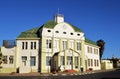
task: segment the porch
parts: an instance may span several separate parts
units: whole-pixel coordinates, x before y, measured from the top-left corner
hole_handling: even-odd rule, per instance
[[[80,71],[80,69],[82,66],[81,67],[82,63],[82,59],[80,53],[82,52],[78,52],[72,49],[67,49],[65,50],[54,54],[53,58],[52,56],[51,64],[52,62],[51,66],[51,70],[63,71],[68,70],[73,70]]]

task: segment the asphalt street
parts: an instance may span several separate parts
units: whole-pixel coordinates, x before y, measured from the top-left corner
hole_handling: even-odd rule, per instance
[[[44,76],[0,76],[0,79],[120,79],[120,71],[108,71],[110,72],[106,72],[96,73],[88,74],[84,75],[76,74],[62,75],[58,75]]]

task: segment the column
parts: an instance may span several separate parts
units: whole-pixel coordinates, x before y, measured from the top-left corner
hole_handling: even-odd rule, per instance
[[[82,46],[81,51],[81,62],[82,60],[81,65],[83,67],[84,71],[86,70],[85,61],[85,40],[83,38],[81,41],[81,48]]]
[[[54,35],[52,35],[52,52],[51,50],[52,57],[54,54],[54,48],[55,50],[54,43]]]
[[[78,71],[80,71],[80,54],[78,54]]]
[[[67,60],[66,49],[64,52],[65,59],[64,57],[64,69],[68,68],[67,67]]]
[[[74,56],[74,52],[72,50],[72,68],[74,71],[75,67]]]
[[[58,68],[60,65],[60,55],[58,53]]]
[[[41,51],[42,49],[41,56],[41,63],[40,61],[41,65],[41,73],[48,73],[48,69],[46,69],[46,37],[42,37],[42,47]]]

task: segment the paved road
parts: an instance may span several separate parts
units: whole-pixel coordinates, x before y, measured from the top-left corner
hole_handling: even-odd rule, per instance
[[[3,76],[5,77],[1,76],[0,79],[120,79],[120,71],[111,71],[109,72],[96,73],[92,74],[82,75],[64,75],[60,76],[62,75],[54,76],[5,76],[7,77]]]

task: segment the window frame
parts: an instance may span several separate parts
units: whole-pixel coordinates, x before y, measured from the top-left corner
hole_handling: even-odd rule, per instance
[[[9,58],[9,64],[13,64],[14,62],[14,56],[12,54]]]
[[[36,66],[36,57],[34,56],[30,56],[30,66]]]

